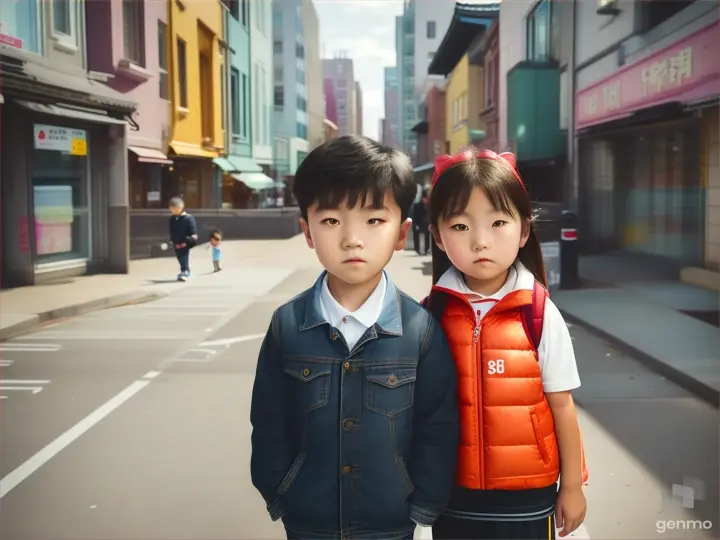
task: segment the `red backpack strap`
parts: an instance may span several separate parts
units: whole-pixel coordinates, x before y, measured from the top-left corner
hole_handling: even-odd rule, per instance
[[[549,296],[546,288],[536,281],[533,288],[531,304],[525,307],[525,320],[527,328],[536,351],[539,347],[540,340],[542,335],[544,318],[545,299]]]

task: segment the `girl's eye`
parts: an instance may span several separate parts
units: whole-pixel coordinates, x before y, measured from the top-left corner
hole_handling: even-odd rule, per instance
[[[451,229],[458,231],[467,231],[468,229],[468,227],[466,225],[462,224],[456,224],[452,226],[451,225]]]
[[[367,223],[370,225],[377,225],[384,222],[384,220],[379,218],[372,218],[367,221]]]
[[[322,223],[325,223],[329,225],[335,225],[339,224],[339,221],[337,219],[333,218],[327,218],[323,220]]]
[[[493,227],[501,227],[508,223],[507,221],[502,220],[498,220],[493,223]]]

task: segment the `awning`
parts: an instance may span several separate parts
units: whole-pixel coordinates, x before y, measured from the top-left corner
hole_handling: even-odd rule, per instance
[[[213,160],[214,164],[219,167],[222,171],[227,173],[236,172],[261,173],[262,169],[252,158],[230,155],[223,157],[218,157]]]
[[[271,178],[261,172],[243,172],[230,175],[234,178],[234,179],[244,184],[249,188],[253,190],[257,190],[268,189],[276,187],[276,182]]]
[[[210,151],[204,149],[195,144],[173,141],[170,146],[174,153],[179,156],[190,157],[196,157],[212,159],[217,158],[217,153]]]
[[[429,129],[429,124],[427,120],[421,120],[411,128],[411,132],[412,131],[419,134],[427,134]]]
[[[26,109],[34,112],[93,122],[111,124],[126,125],[125,121],[110,117],[99,112],[94,112],[55,105],[42,104],[30,101],[18,100],[14,100],[17,104]]]
[[[165,164],[173,164],[173,161],[168,159],[160,150],[128,145],[128,150],[134,153],[137,157],[138,162]]]
[[[0,104],[4,104],[4,98],[2,94],[0,94]]]
[[[493,23],[499,19],[500,2],[456,2],[454,13],[447,31],[428,68],[428,74],[447,76],[454,68],[468,50],[470,45],[479,32],[489,29]]]

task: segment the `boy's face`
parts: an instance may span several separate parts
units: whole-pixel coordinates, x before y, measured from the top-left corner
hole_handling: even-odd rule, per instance
[[[391,258],[394,251],[404,249],[410,224],[409,220],[401,221],[401,211],[392,193],[385,193],[382,209],[375,209],[368,205],[361,207],[359,203],[353,208],[349,208],[344,204],[336,209],[319,210],[316,203],[309,207],[307,221],[301,218],[300,223],[305,235],[308,246],[316,251],[319,260],[329,273],[349,284],[361,284],[373,279],[382,271]]]
[[[183,207],[181,206],[170,206],[169,208],[171,212],[174,216],[177,216],[181,214],[183,210]]]

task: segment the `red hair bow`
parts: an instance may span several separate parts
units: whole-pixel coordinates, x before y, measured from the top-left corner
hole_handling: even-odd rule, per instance
[[[477,152],[470,150],[465,150],[453,156],[447,155],[438,156],[435,161],[435,166],[432,181],[432,186],[434,186],[440,176],[450,167],[456,164],[474,159],[493,159],[503,162],[509,166],[517,180],[524,186],[517,169],[515,155],[509,152],[505,152],[498,154],[490,150],[484,150]]]

